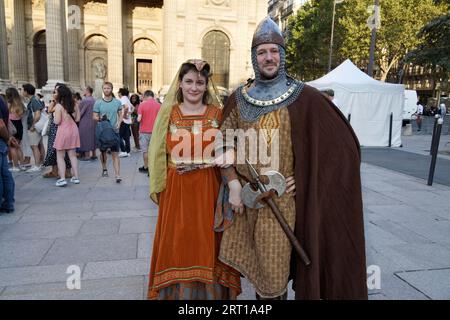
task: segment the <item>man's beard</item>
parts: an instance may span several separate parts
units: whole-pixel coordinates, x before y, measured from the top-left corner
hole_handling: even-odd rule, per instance
[[[264,72],[260,70],[261,79],[264,80],[272,80],[276,78],[277,77],[279,73],[279,68],[274,74],[270,75],[268,75]]]

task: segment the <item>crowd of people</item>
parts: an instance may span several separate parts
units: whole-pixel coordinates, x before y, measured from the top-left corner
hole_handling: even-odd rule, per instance
[[[14,179],[13,174],[18,172],[37,173],[49,168],[42,174],[43,178],[55,178],[57,187],[68,186],[68,181],[73,184],[80,184],[78,161],[98,161],[97,150],[99,150],[103,177],[108,177],[107,162],[107,153],[112,155],[116,183],[121,182],[119,157],[130,157],[131,149],[130,137],[133,136],[136,152],[143,151],[143,165],[138,171],[148,174],[147,152],[151,137],[153,125],[160,107],[151,90],[147,91],[142,95],[134,94],[129,98],[130,94],[127,88],[119,88],[118,93],[119,98],[114,98],[112,82],[105,82],[103,86],[103,97],[96,100],[93,96],[93,89],[89,86],[85,88],[82,94],[73,91],[67,84],[57,83],[47,105],[43,97],[32,84],[25,84],[20,88],[11,87],[6,89],[5,93],[0,95],[0,136],[1,172],[3,196],[3,201],[0,211],[14,212]],[[109,145],[103,138],[110,136]],[[47,144],[43,143],[47,135]]]

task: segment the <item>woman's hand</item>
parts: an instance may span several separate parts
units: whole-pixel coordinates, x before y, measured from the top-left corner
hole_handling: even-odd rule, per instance
[[[291,176],[286,179],[286,192],[292,194],[294,197],[296,194],[296,189],[294,176]]]
[[[15,138],[11,136],[9,139],[8,143],[10,147],[15,148],[20,148],[20,144],[18,142]]]
[[[236,213],[242,214],[244,211],[244,206],[242,201],[241,196],[242,187],[238,179],[229,182],[228,185],[230,190],[229,201],[232,207],[232,210]]]
[[[56,106],[56,102],[55,100],[51,100],[50,103],[47,108],[47,112],[50,113],[54,113]]]

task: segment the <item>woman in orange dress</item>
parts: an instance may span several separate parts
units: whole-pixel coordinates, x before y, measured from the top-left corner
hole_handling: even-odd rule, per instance
[[[195,300],[234,299],[241,293],[240,273],[218,261],[221,233],[214,231],[214,216],[220,183],[220,173],[213,165],[213,144],[221,119],[221,110],[213,93],[209,71],[209,65],[202,61],[195,60],[183,64],[171,88],[177,103],[172,104],[170,93],[166,96],[163,106],[157,118],[151,142],[149,162],[152,199],[159,204],[159,213],[152,254],[148,295],[148,299],[169,300]]]

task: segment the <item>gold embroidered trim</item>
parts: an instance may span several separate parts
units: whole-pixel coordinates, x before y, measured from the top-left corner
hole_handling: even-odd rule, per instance
[[[282,95],[276,98],[269,100],[258,100],[253,98],[248,95],[246,86],[242,87],[242,94],[245,99],[246,100],[250,103],[254,105],[261,106],[261,107],[270,106],[281,103],[288,99],[295,91],[297,89],[298,85],[294,82],[292,86]]]
[[[276,111],[266,114],[260,118],[259,123],[259,127],[260,131],[262,131],[264,137],[268,145],[270,146],[273,138],[272,131],[280,128],[280,113],[281,109],[276,110]]]

